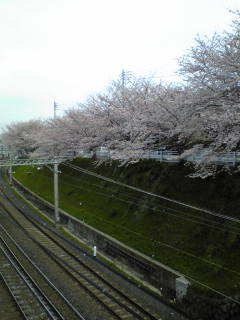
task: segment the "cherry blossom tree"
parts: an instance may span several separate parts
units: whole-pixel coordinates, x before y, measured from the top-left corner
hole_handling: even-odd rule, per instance
[[[11,151],[20,154],[18,155],[24,156],[28,154],[34,150],[37,139],[36,133],[41,130],[43,126],[43,122],[40,120],[31,120],[23,122],[15,122],[10,124],[5,127],[1,135],[1,139],[4,145],[6,145]]]
[[[3,143],[15,150],[32,156],[49,155],[62,155],[69,151],[96,151],[101,147],[107,147],[111,152],[111,158],[119,160],[124,163],[139,161],[148,150],[156,150],[165,145],[182,153],[182,158],[194,153],[201,152],[202,159],[195,163],[195,172],[192,176],[205,178],[211,175],[215,175],[219,170],[214,163],[219,153],[239,150],[240,144],[240,12],[236,11],[231,31],[220,34],[215,34],[210,38],[196,38],[196,44],[179,60],[180,68],[179,72],[184,79],[184,83],[177,86],[154,82],[152,78],[139,78],[129,75],[112,82],[104,92],[91,96],[77,107],[69,109],[63,117],[43,121],[33,120],[28,122],[14,123],[6,127],[2,135]],[[230,170],[227,166],[220,169]]]
[[[197,38],[196,43],[183,58],[180,59],[180,73],[184,78],[187,88],[192,92],[192,99],[188,100],[184,112],[184,120],[180,129],[182,138],[184,136],[190,143],[185,146],[186,151],[183,156],[191,152],[202,151],[205,155],[200,162],[195,165],[198,172],[201,177],[214,174],[218,172],[212,165],[213,161],[219,153],[224,152],[235,151],[239,149],[240,145],[240,66],[240,11],[235,12],[236,20],[234,20],[231,31],[220,34],[214,34],[212,38]],[[225,170],[230,170],[226,165]]]
[[[65,126],[65,119],[58,118],[46,120],[41,128],[35,134],[34,152],[29,155],[32,157],[50,157],[62,155],[66,153],[69,147],[67,140]]]
[[[107,146],[111,151],[111,157],[126,162],[139,160],[147,150],[155,149],[168,141],[172,140],[176,133],[175,128],[181,116],[181,107],[184,94],[182,89],[169,86],[167,87],[160,84],[153,83],[150,79],[130,77],[127,82],[124,82],[124,89],[122,84],[121,79],[112,83],[104,94],[99,94],[89,99],[86,104],[81,106],[95,124],[93,137],[95,146]],[[84,110],[77,110],[80,114]]]
[[[193,124],[192,128],[195,127],[195,133],[202,141],[204,146],[206,144],[214,151],[223,151],[236,150],[239,146],[239,134],[240,88],[240,12],[235,12],[238,20],[233,21],[233,28],[231,32],[226,32],[222,34],[215,34],[211,39],[203,38],[196,38],[196,46],[190,49],[188,54],[183,57],[180,61],[180,72],[184,77],[188,87],[192,90],[192,102],[186,111],[186,119],[190,125]]]

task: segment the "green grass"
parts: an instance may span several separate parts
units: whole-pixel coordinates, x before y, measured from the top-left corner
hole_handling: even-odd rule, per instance
[[[216,218],[158,199],[76,171],[62,165],[59,179],[60,207],[77,218],[108,234],[122,242],[179,271],[226,293],[230,293],[234,291],[240,280],[240,257],[239,253],[240,235],[230,232],[229,227],[239,227],[234,224],[230,225]],[[78,159],[73,162],[81,167],[143,189],[178,200],[234,216],[238,217],[240,202],[239,195],[240,179],[238,174],[234,176],[222,175],[215,179],[200,180],[186,178],[189,169],[180,164],[164,164],[154,161],[143,161],[137,164],[126,167],[118,167],[117,163],[95,167],[89,159]],[[48,201],[53,202],[53,181],[52,172],[46,168],[39,169],[28,167],[18,167],[15,176],[19,181]],[[215,229],[207,227],[210,220],[218,223]],[[216,229],[225,227],[225,231]]]

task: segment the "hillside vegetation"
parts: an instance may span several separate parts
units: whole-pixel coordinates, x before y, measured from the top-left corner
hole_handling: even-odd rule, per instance
[[[240,262],[239,248],[240,242],[240,228],[237,223],[215,217],[202,212],[184,207],[159,198],[142,193],[77,171],[63,165],[59,179],[60,207],[79,219],[110,235],[132,247],[167,265],[216,289],[228,294],[236,292],[240,277],[239,266]],[[191,179],[185,176],[191,171],[181,163],[177,164],[170,164],[153,161],[144,161],[124,167],[119,167],[115,161],[110,165],[104,164],[95,168],[93,161],[89,159],[76,159],[73,163],[83,168],[113,179],[151,192],[160,195],[215,211],[224,215],[239,217],[240,199],[240,174],[230,176],[226,174],[219,174],[216,178],[198,179]],[[53,202],[53,182],[52,173],[48,168],[18,167],[15,173],[16,178],[25,185],[48,201]]]

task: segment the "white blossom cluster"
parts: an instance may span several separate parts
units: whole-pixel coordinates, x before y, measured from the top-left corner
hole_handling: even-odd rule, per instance
[[[9,124],[5,129],[1,137],[4,144],[24,155],[38,156],[43,155],[61,155],[69,151],[94,151],[101,147],[105,147],[111,151],[111,159],[116,159],[124,163],[138,161],[147,150],[156,150],[163,146],[167,146],[173,150],[178,150],[183,156],[195,152],[204,151],[206,155],[202,160],[195,164],[195,169],[194,177],[205,177],[216,174],[217,170],[216,166],[212,164],[213,157],[220,152],[236,151],[240,149],[240,11],[234,12],[236,18],[233,22],[231,32],[216,34],[211,38],[197,38],[195,46],[190,49],[188,53],[179,60],[179,72],[183,78],[183,83],[179,85],[168,85],[161,83],[157,83],[150,78],[139,78],[132,76],[112,82],[105,92],[89,97],[86,102],[66,111],[64,116],[45,121],[35,120]]]

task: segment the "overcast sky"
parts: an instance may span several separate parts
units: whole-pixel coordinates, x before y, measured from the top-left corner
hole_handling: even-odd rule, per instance
[[[9,122],[50,117],[53,113],[53,101],[56,100],[60,106],[59,115],[68,107],[84,100],[89,94],[100,92],[112,80],[116,79],[123,69],[138,75],[145,76],[152,74],[166,81],[176,81],[174,73],[177,69],[177,58],[183,55],[194,43],[194,39],[198,33],[202,35],[210,35],[217,31],[221,32],[229,27],[234,16],[227,9],[240,9],[240,0],[0,0],[0,128]]]

